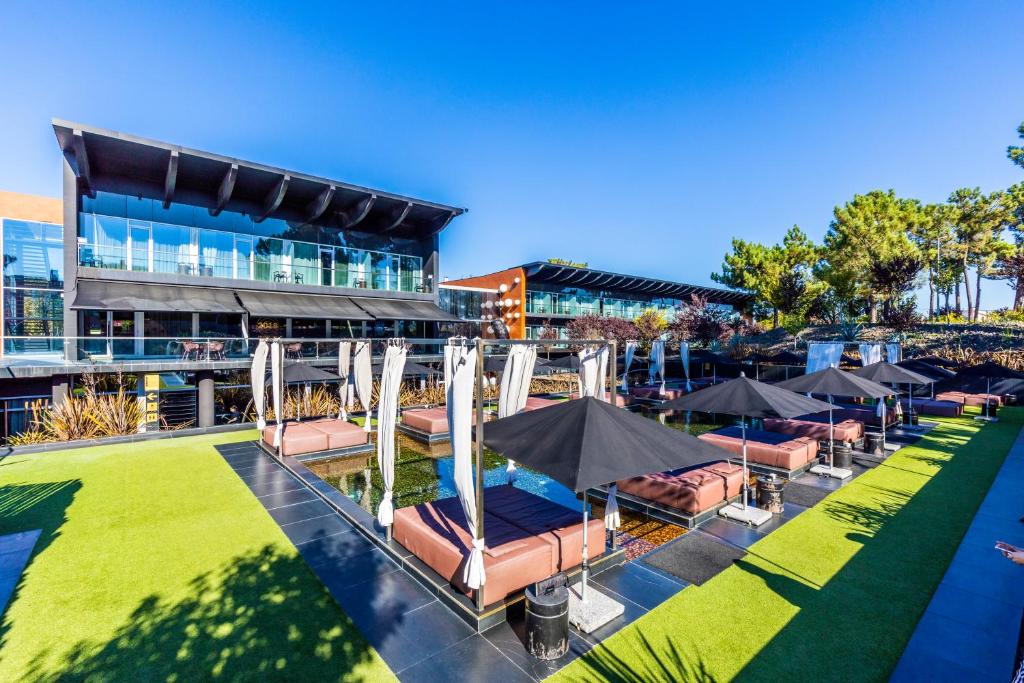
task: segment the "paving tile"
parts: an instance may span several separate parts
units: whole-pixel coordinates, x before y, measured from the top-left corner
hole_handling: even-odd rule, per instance
[[[356,552],[336,561],[324,561],[311,568],[325,586],[334,594],[362,586],[371,591],[374,589],[374,582],[391,573],[398,572],[400,567],[382,551],[374,547],[365,552]]]
[[[968,590],[983,596],[1018,606],[1024,605],[1024,582],[1022,574],[1022,567],[1011,562],[994,550],[991,555],[959,559],[949,567],[943,580],[952,586]]]
[[[992,680],[979,670],[965,667],[960,664],[944,658],[938,653],[911,641],[900,660],[888,683],[918,683],[922,681],[967,683],[988,681]],[[1010,680],[1008,675],[998,680]]]
[[[525,646],[525,618],[520,616],[511,623],[505,622],[497,625],[481,634],[508,659],[536,680],[542,680],[555,673],[593,648],[593,645],[570,629],[568,649],[565,655],[555,660],[544,660],[531,656]]]
[[[809,509],[809,508],[793,503],[785,503],[783,511],[781,514],[782,519],[787,521],[790,520]]]
[[[329,562],[338,563],[356,555],[368,552],[378,547],[352,528],[340,533],[327,536],[320,535],[298,545],[297,548],[308,565],[312,567]]]
[[[253,474],[257,472],[279,472],[286,473],[286,470],[279,465],[267,459],[259,459],[261,460],[244,461],[232,466],[229,464],[237,475],[241,477]]]
[[[403,572],[393,571],[376,577],[373,581],[360,583],[341,590],[331,590],[332,594],[345,611],[365,634],[371,629],[390,628],[401,619],[404,614],[437,599],[427,589]]]
[[[291,475],[279,468],[267,469],[256,467],[250,471],[236,472],[240,479],[247,484],[262,484],[277,481],[286,481],[292,479]]]
[[[285,524],[321,516],[333,512],[324,502],[317,500],[314,500],[274,509],[267,512],[280,524]]]
[[[1016,633],[1005,634],[1005,638],[1013,640],[1012,647],[998,639],[991,638],[988,634],[965,628],[963,624],[945,618],[936,614],[927,612],[919,623],[911,641],[915,648],[946,660],[965,669],[979,672],[986,680],[1009,680],[1013,664],[1016,641]],[[948,677],[944,677],[939,680],[955,680]]]
[[[253,495],[259,497],[281,492],[305,489],[304,485],[300,482],[292,477],[288,477],[284,480],[278,479],[257,484],[253,483],[247,484]]]
[[[318,538],[354,530],[348,523],[335,512],[327,511],[325,515],[283,525],[281,528],[292,542],[297,545]]]
[[[646,614],[647,610],[636,603],[607,589],[601,590],[624,605],[624,614],[589,634],[583,634],[572,629],[581,637],[593,644],[599,643]]]
[[[753,528],[719,518],[714,518],[701,525],[700,530],[726,541],[740,548],[745,549],[762,538]]]
[[[1021,623],[1022,610],[1020,606],[993,599],[943,582],[938,587],[927,609],[927,613],[933,613],[989,634],[997,638],[1016,633]]]
[[[295,490],[271,493],[257,498],[266,509],[271,510],[282,507],[319,499],[314,493],[305,488]]]
[[[8,548],[6,552],[0,553],[0,615],[4,612],[5,608],[20,580],[26,566],[31,556],[36,542],[40,536],[41,530],[26,531],[0,537],[0,547]]]
[[[499,681],[503,683],[514,683],[534,680],[480,635],[476,634],[433,656],[399,672],[399,680],[420,682],[427,681]]]
[[[41,533],[40,529],[18,532],[0,536],[0,554],[5,553],[29,550],[33,548]]]
[[[610,589],[649,610],[654,608],[685,587],[683,583],[675,579],[670,580],[660,573],[656,573],[635,562],[628,562],[602,572],[593,578],[594,583]]]

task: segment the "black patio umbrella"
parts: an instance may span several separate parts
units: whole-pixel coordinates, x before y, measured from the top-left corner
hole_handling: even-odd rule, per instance
[[[407,361],[403,369],[403,376],[438,376],[444,373],[440,371],[418,363]],[[379,362],[372,364],[372,373],[380,375],[383,369],[383,364]]]
[[[899,361],[896,365],[903,368],[937,381],[954,377],[956,373],[944,367],[937,366],[918,359]]]
[[[984,381],[986,386],[986,394],[991,393],[991,385],[993,380],[1017,380],[1024,379],[1024,374],[992,361],[987,361],[980,364],[961,369],[949,383],[957,386],[964,387]],[[989,402],[986,398],[984,419],[994,419],[989,416]]]
[[[585,599],[587,568],[587,489],[636,476],[672,470],[729,458],[728,452],[694,437],[592,397],[586,397],[500,419],[483,425],[483,444],[504,456],[543,473],[574,491],[583,493],[583,594]]]
[[[854,375],[880,383],[886,383],[895,385],[902,384],[907,384],[908,405],[912,406],[912,385],[928,385],[935,382],[931,378],[887,361],[883,361],[858,368],[852,371]],[[885,446],[886,422],[886,405],[884,399],[881,403],[881,422],[883,451]],[[908,409],[908,423],[910,418]]]
[[[283,364],[282,371],[282,381],[283,385],[294,384],[308,384],[339,380],[339,376],[335,374],[309,364],[300,362],[292,362]],[[300,407],[302,402],[296,402],[296,420],[301,421]],[[272,375],[268,374],[266,384],[271,385],[273,380]]]
[[[834,408],[832,404],[804,396],[794,392],[748,378],[741,373],[740,377],[721,384],[711,386],[660,404],[660,409],[693,411],[741,416],[743,476],[743,510],[746,511],[748,500],[746,418],[781,417],[787,419],[813,413],[825,412]]]
[[[934,366],[950,369],[954,369],[958,368],[960,364],[954,361],[933,355],[928,355],[911,359],[927,363]]]
[[[712,382],[717,383],[717,367],[721,365],[730,367],[739,365],[736,361],[729,357],[713,351],[699,349],[690,351],[689,359],[690,363],[698,363],[702,365],[702,377],[703,375],[703,365],[708,364],[712,366]]]
[[[777,383],[775,387],[796,392],[826,395],[830,404],[833,396],[854,396],[864,398],[882,399],[894,393],[890,388],[834,367],[830,367],[810,374]],[[830,437],[829,442],[829,466],[831,471],[833,466],[834,446],[834,433],[833,412],[830,408],[829,413]]]
[[[803,365],[806,361],[806,356],[801,354],[786,350],[773,354],[768,354],[756,352],[748,356],[745,360],[752,363],[767,364],[792,365]]]
[[[579,358],[577,354],[569,354],[554,360],[550,360],[546,363],[547,367],[562,369],[578,370],[580,366]]]
[[[504,371],[507,355],[486,356],[484,363],[484,372],[500,373]],[[548,360],[538,357],[535,362],[533,374],[536,376],[553,374],[556,370],[551,367]]]

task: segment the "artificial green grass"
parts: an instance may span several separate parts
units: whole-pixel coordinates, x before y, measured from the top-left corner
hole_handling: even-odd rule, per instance
[[[0,624],[0,681],[32,680],[346,680],[393,679],[393,675],[310,571],[272,519],[214,449],[213,444],[254,439],[252,431],[9,457],[0,462],[0,534],[42,528],[32,557]]]
[[[982,500],[1024,422],[1024,408],[1004,408],[999,423],[986,425],[968,418],[948,419],[915,445],[903,449],[751,547],[748,556],[701,587],[690,586],[555,676],[562,680],[612,680],[885,681],[889,677]]]

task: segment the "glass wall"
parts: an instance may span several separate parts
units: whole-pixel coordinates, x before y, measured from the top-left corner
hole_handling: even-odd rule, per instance
[[[432,248],[432,243],[403,243],[402,250],[410,253],[394,253],[395,244],[379,236],[356,237],[335,229],[312,225],[297,225],[270,218],[258,224],[244,214],[224,212],[214,218],[206,209],[173,203],[166,211],[159,201],[98,192],[95,198],[82,197],[83,211],[79,216],[78,247],[80,264],[88,267],[284,283],[430,293],[432,280],[423,273],[423,258]]]
[[[63,335],[63,229],[60,225],[4,219],[2,225],[3,273],[3,318],[6,354],[39,353],[50,354],[63,352],[59,337]]]
[[[439,290],[439,308],[463,320],[482,320],[485,313],[493,314],[498,310],[495,306],[498,297],[496,293],[492,291],[441,286]]]

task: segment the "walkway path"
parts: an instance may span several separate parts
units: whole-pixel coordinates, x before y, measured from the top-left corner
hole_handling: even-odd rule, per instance
[[[1018,436],[915,631],[891,679],[898,683],[924,680],[937,681],[1009,681],[1011,677],[1024,611],[1024,567],[1013,564],[993,547],[998,540],[1024,547],[1024,524],[1020,521],[1024,511],[1024,433],[1023,429]]]

